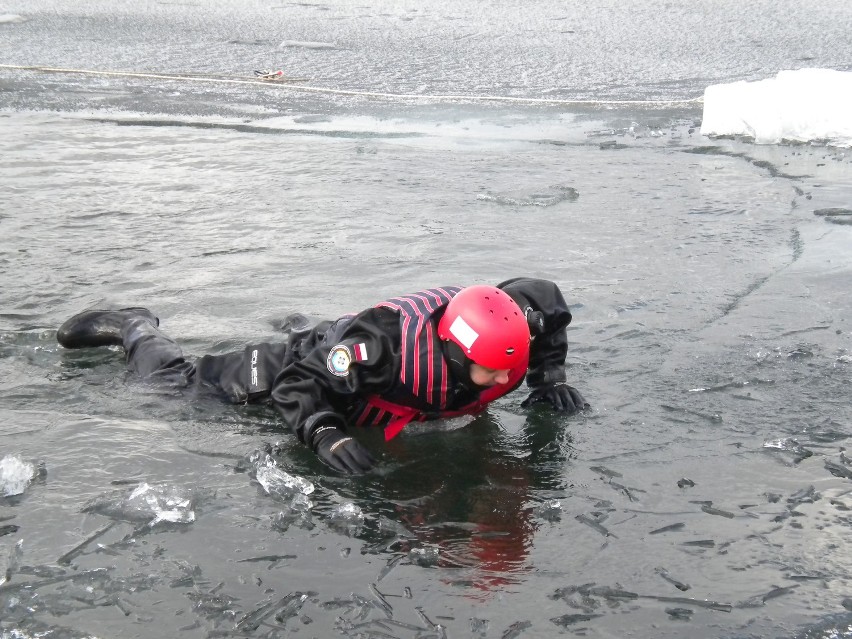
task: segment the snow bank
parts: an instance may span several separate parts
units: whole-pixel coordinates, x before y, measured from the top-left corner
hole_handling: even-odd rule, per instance
[[[769,144],[785,141],[818,141],[840,146],[852,146],[852,73],[825,69],[802,69],[793,71],[781,71],[776,78],[753,82],[740,81],[736,83],[707,86],[704,95],[704,107],[701,131],[703,135],[737,135],[753,137],[756,143]]]

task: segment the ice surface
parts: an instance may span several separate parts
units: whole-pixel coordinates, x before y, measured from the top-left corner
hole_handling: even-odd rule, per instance
[[[298,527],[309,530],[314,527],[311,510],[314,505],[308,497],[300,493],[296,493],[290,502],[286,510],[281,511],[273,518],[272,527],[280,532],[286,531],[294,522]]]
[[[360,507],[351,502],[347,502],[336,507],[331,515],[332,518],[355,522],[356,521],[364,521],[364,515]]]
[[[333,43],[325,42],[301,41],[285,40],[280,43],[279,48],[295,48],[318,49],[333,49],[337,46]]]
[[[357,505],[351,502],[346,502],[335,507],[330,514],[328,522],[331,527],[349,536],[354,536],[360,533],[365,522],[365,517],[361,508]]]
[[[536,515],[548,521],[555,522],[560,520],[563,512],[562,505],[559,500],[553,499],[554,500],[549,500],[541,504],[534,509]]]
[[[194,496],[191,490],[167,485],[151,485],[144,482],[129,491],[112,492],[91,500],[84,508],[84,512],[95,512],[115,519],[146,522],[152,527],[162,522],[179,523],[191,523],[195,521]]]
[[[250,466],[249,471],[269,495],[281,497],[289,497],[295,495],[310,495],[315,489],[311,482],[297,475],[293,475],[280,468],[273,453],[275,452],[274,447],[266,446],[252,452],[245,458],[245,462]]]
[[[476,199],[480,201],[494,202],[498,204],[512,206],[527,206],[548,207],[566,201],[573,201],[579,198],[579,193],[575,188],[562,185],[553,185],[546,190],[542,190],[532,193],[508,194],[494,194],[488,193],[478,194]]]
[[[701,135],[713,135],[750,136],[759,144],[771,144],[787,141],[807,142],[818,141],[840,146],[852,146],[852,73],[825,69],[803,69],[792,71],[781,71],[775,78],[752,82],[740,82],[707,86],[704,95],[704,106]]]
[[[23,553],[23,539],[21,539],[13,546],[9,552],[5,570],[3,575],[0,579],[0,586],[11,580],[13,575],[17,572]]]
[[[128,496],[127,507],[142,512],[147,512],[149,508],[155,517],[148,523],[151,527],[160,522],[183,523],[192,523],[195,519],[195,514],[192,508],[192,498],[188,493],[178,488],[166,486],[152,486],[146,483],[142,483]]]
[[[440,558],[440,549],[436,546],[426,546],[422,547],[414,548],[409,552],[409,560],[414,564],[425,567],[436,566]]]
[[[299,476],[292,475],[275,466],[267,466],[258,468],[256,475],[257,480],[267,493],[272,495],[287,496],[292,495],[297,493],[305,495],[309,495],[314,491],[314,487],[312,483]]]
[[[0,462],[0,493],[7,497],[18,495],[22,494],[26,488],[38,473],[36,467],[32,464],[23,460],[19,457],[14,455],[6,455]]]

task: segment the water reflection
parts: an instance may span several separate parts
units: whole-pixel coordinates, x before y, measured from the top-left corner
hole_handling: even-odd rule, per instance
[[[496,411],[489,411],[462,429],[398,438],[388,444],[381,475],[341,487],[341,495],[367,505],[378,521],[376,529],[363,533],[367,546],[393,553],[405,553],[411,563],[446,570],[445,583],[478,590],[480,594],[521,583],[533,568],[529,557],[536,531],[543,522],[557,520],[562,513],[557,497],[565,490],[564,468],[572,440],[564,428],[564,415],[561,420],[543,412],[530,414],[518,434],[506,431]]]

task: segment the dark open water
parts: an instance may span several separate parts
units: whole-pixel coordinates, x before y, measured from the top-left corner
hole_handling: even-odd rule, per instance
[[[701,105],[695,101],[708,83],[769,77],[782,69],[810,66],[851,70],[847,3],[591,3],[568,8],[559,3],[161,3],[37,2],[0,9],[0,64],[105,71],[148,71],[252,80],[255,68],[281,68],[314,88],[421,95],[403,99],[292,91],[284,87],[0,69],[0,459],[43,463],[46,473],[0,507],[0,636],[7,637],[601,637],[852,637],[850,426],[852,227],[824,209],[852,209],[852,167],[848,150],[815,145],[765,146],[699,136]],[[569,417],[520,409],[520,391],[474,422],[411,428],[387,447],[374,432],[362,436],[383,461],[375,474],[353,480],[331,474],[282,430],[273,412],[189,398],[127,378],[116,350],[64,351],[55,344],[55,328],[69,315],[89,306],[146,304],[189,353],[221,352],[252,340],[277,339],[289,313],[328,318],[422,286],[500,281],[520,274],[557,280],[573,307],[569,377],[594,405],[587,414]],[[278,467],[313,484],[310,495],[267,494],[253,478],[251,454],[274,443]],[[668,106],[516,103],[481,100],[493,96],[566,100],[673,100]]]

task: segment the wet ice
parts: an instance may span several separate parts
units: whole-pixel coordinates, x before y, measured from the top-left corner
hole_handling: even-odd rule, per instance
[[[477,200],[485,202],[493,202],[500,205],[519,206],[549,207],[566,201],[570,202],[579,199],[579,192],[576,188],[560,185],[554,185],[545,190],[537,191],[530,193],[506,193],[500,194],[488,193],[478,194]]]
[[[361,508],[357,505],[351,502],[346,502],[335,507],[329,515],[328,521],[331,526],[341,531],[350,536],[354,536],[360,533],[364,526],[365,520],[365,516]]]
[[[312,514],[313,503],[306,495],[300,494],[296,494],[290,500],[286,510],[282,510],[273,517],[271,524],[272,528],[280,532],[286,532],[290,526],[294,524],[298,527],[304,529],[311,530],[314,526]]]
[[[20,319],[4,315],[4,325],[13,324],[18,334],[53,327],[79,304],[100,298],[124,299],[131,293],[155,300],[170,317],[169,325],[184,321],[174,332],[185,336],[193,350],[234,346],[226,340],[256,328],[257,339],[268,339],[269,318],[298,309],[320,314],[356,307],[379,292],[398,293],[397,286],[422,276],[422,263],[437,254],[455,256],[449,267],[433,261],[433,274],[442,283],[460,276],[482,280],[511,275],[531,264],[569,288],[571,297],[586,304],[576,312],[570,335],[574,355],[583,344],[594,344],[570,362],[572,376],[591,392],[598,412],[581,421],[529,416],[518,409],[516,396],[508,397],[469,429],[428,434],[415,441],[410,432],[395,442],[411,453],[388,453],[400,462],[387,477],[343,481],[317,470],[299,455],[278,467],[290,475],[302,475],[317,484],[311,498],[286,484],[276,488],[262,470],[257,482],[221,471],[221,461],[193,455],[177,455],[168,447],[151,455],[138,455],[129,470],[98,467],[95,478],[87,476],[86,455],[94,440],[68,430],[61,438],[51,432],[48,443],[67,446],[67,459],[53,458],[51,464],[63,462],[64,504],[76,510],[85,497],[73,496],[98,494],[100,481],[130,476],[156,478],[162,460],[181,462],[181,473],[202,485],[220,486],[221,502],[191,527],[181,527],[182,534],[160,535],[124,545],[111,544],[108,556],[91,542],[75,568],[82,571],[86,564],[118,565],[124,571],[162,574],[164,587],[184,588],[190,592],[119,593],[114,597],[101,587],[87,594],[85,579],[72,589],[81,607],[101,602],[103,606],[74,616],[68,623],[96,629],[132,610],[124,627],[113,625],[110,633],[191,637],[233,634],[235,621],[267,600],[276,603],[292,589],[317,588],[325,600],[360,592],[364,597],[349,597],[352,609],[343,615],[352,623],[334,626],[339,611],[310,610],[313,626],[298,629],[303,636],[407,636],[418,631],[393,624],[362,626],[361,613],[382,616],[361,578],[398,566],[386,575],[380,585],[401,620],[417,622],[415,614],[404,606],[426,605],[429,617],[438,622],[442,613],[457,616],[449,623],[448,636],[462,636],[470,616],[492,618],[490,629],[471,623],[470,632],[499,636],[507,627],[519,637],[563,632],[546,619],[565,614],[603,615],[598,619],[569,626],[570,631],[593,627],[591,634],[623,635],[625,627],[638,635],[681,636],[685,622],[670,622],[663,610],[695,609],[693,634],[727,634],[752,619],[752,609],[735,613],[708,630],[697,605],[651,601],[647,610],[631,615],[640,604],[630,601],[610,615],[610,605],[619,604],[591,591],[577,594],[573,602],[588,609],[568,607],[543,614],[540,605],[555,571],[569,571],[575,584],[593,580],[619,587],[618,581],[637,593],[677,592],[677,586],[651,570],[659,564],[693,586],[690,591],[738,600],[788,583],[773,574],[774,559],[789,561],[797,554],[796,542],[803,534],[782,536],[771,521],[772,510],[789,512],[785,498],[799,486],[849,483],[844,477],[834,477],[817,455],[789,465],[797,450],[761,449],[762,441],[796,436],[808,449],[821,450],[800,429],[805,411],[797,408],[797,402],[776,402],[771,388],[756,389],[749,406],[763,399],[761,415],[724,389],[680,397],[678,388],[713,387],[718,380],[747,374],[735,369],[739,358],[720,354],[738,334],[756,330],[743,321],[727,323],[723,345],[708,331],[692,331],[690,321],[703,325],[717,316],[718,298],[752,289],[742,273],[750,274],[749,253],[774,263],[776,258],[759,250],[778,219],[762,216],[762,209],[777,211],[772,202],[797,198],[800,210],[778,207],[781,215],[805,235],[809,224],[844,232],[848,228],[825,224],[822,217],[843,219],[851,216],[813,216],[810,208],[849,207],[843,200],[809,204],[756,163],[704,154],[688,157],[686,168],[676,145],[666,152],[650,138],[639,149],[630,131],[617,143],[581,139],[578,146],[539,145],[534,149],[494,153],[492,147],[472,145],[447,155],[420,152],[418,144],[445,144],[443,140],[386,143],[380,129],[364,151],[364,138],[342,135],[332,146],[332,138],[315,137],[301,149],[300,133],[258,136],[238,129],[208,130],[196,138],[197,129],[175,126],[167,129],[140,124],[121,127],[68,125],[65,118],[45,118],[8,148],[9,189],[5,190],[4,227],[9,244],[29,250],[10,254],[4,268],[23,277],[8,279],[7,305]],[[115,355],[57,354],[50,334],[38,344],[55,350],[27,364],[28,346],[9,348],[3,372],[39,380],[27,392],[4,385],[7,422],[18,420],[14,407],[26,403],[55,413],[58,399],[60,411],[115,418],[136,409],[118,381],[103,390],[99,381],[114,378],[122,364]],[[485,524],[502,531],[517,522],[517,534],[530,556],[519,550],[517,563],[493,569],[495,575],[524,582],[488,594],[453,575],[474,573],[449,566],[446,555],[424,569],[418,564],[421,552],[408,557],[413,540],[469,557],[495,542],[508,554],[513,553],[512,538],[492,538],[475,532]],[[227,43],[265,39],[274,48],[285,36],[299,42],[320,41],[358,43],[358,37],[379,26],[377,16],[339,21],[340,25],[357,23],[359,33],[283,32],[274,37],[239,32],[267,26],[270,15],[253,15],[248,2],[244,18],[216,31],[217,55],[168,60],[169,69],[200,73],[198,62],[220,72],[220,55],[235,55]],[[767,602],[765,614],[744,631],[755,636],[777,636],[765,629],[774,623],[790,628],[792,618],[821,614],[815,607],[805,610],[805,596],[819,597],[821,611],[832,604],[849,559],[831,562],[824,570],[827,579],[835,578],[815,594],[808,581],[796,592]],[[56,561],[56,557],[85,536],[76,527],[100,526],[89,518],[68,518],[49,500],[35,512],[55,534],[38,534],[42,541],[26,545],[33,561]],[[544,449],[537,440],[522,464],[487,465],[495,460],[495,450],[514,445],[513,436],[526,428],[525,422],[571,434],[568,459],[542,463]],[[216,442],[218,425],[193,405],[191,427],[154,406],[158,418],[194,450],[233,453],[234,447]],[[29,88],[44,81],[44,95],[90,102],[91,87],[71,79],[10,73],[7,102],[31,95]],[[368,515],[364,545],[353,539],[343,539],[331,523],[310,528],[313,510],[325,520],[335,503],[358,503]],[[827,322],[814,297],[802,295],[794,284],[784,288],[785,299],[804,316],[819,313],[810,323],[771,320],[774,334],[815,325],[843,329],[843,325]],[[263,99],[271,111],[286,106],[302,125],[326,121],[329,129],[349,130],[338,123],[333,108],[306,110],[299,100],[280,99],[284,92]],[[842,384],[829,384],[823,394],[816,390],[817,383],[831,381],[801,367],[795,388],[804,390],[811,415],[842,395]],[[682,508],[685,498],[695,496],[734,510],[733,504],[752,501],[761,519],[712,517],[693,506]],[[64,613],[72,608],[68,598],[49,592],[48,604],[25,617],[19,607],[11,619],[21,619],[28,637],[47,630],[28,621],[34,616],[55,622],[50,610]],[[170,18],[198,20],[203,40],[208,9],[173,3],[158,3],[164,32],[174,32]],[[251,633],[263,637],[281,636],[298,628],[286,601]],[[587,465],[610,463],[648,494],[595,480],[588,486]],[[131,108],[147,108],[161,89],[174,97],[184,91],[177,82],[170,86],[130,83]],[[488,521],[506,505],[489,498],[482,486],[507,485],[522,503],[520,511],[498,521]],[[240,450],[252,448],[266,433],[257,432],[257,411],[236,419]],[[315,66],[336,52],[293,47],[286,54],[309,55],[300,62],[324,77],[340,78]],[[838,554],[806,547],[798,571],[807,574]],[[93,28],[84,26],[85,36],[93,36],[100,25],[109,36],[113,23],[144,35],[150,24],[95,19]],[[778,362],[762,360],[763,366],[805,365],[818,360],[785,347]],[[217,91],[185,98],[192,109],[216,111]],[[363,74],[366,83],[381,84],[381,77],[344,64],[338,67],[344,84]],[[238,52],[238,65],[226,66],[228,72],[239,73],[241,64],[277,69],[275,61],[249,58]],[[176,573],[172,561],[184,557],[203,566],[205,575]],[[614,502],[610,520],[597,519],[598,506],[589,507],[603,492]],[[300,559],[286,562],[238,563],[242,558],[294,553]],[[117,438],[104,440],[103,450],[120,459],[133,450]],[[559,200],[554,184],[570,184],[583,193],[575,202]],[[557,510],[534,508],[557,496],[569,515],[546,524]],[[600,535],[574,516],[585,512],[589,521],[618,532],[620,540]],[[680,227],[681,211],[748,211],[738,216],[691,215]],[[13,522],[28,534],[35,519],[20,507]],[[715,537],[715,548],[682,548],[680,541]],[[846,430],[848,409],[838,402],[833,409],[838,431]],[[749,181],[752,193],[737,198],[738,182],[757,172],[762,178]],[[622,123],[646,123],[656,116],[632,110]],[[650,5],[631,6],[640,33]],[[695,411],[661,415],[658,404],[692,407]],[[453,55],[442,59],[419,58],[430,75]],[[522,57],[510,31],[499,48]],[[104,99],[113,105],[121,99],[106,97],[111,90],[120,95],[123,85],[102,84]],[[48,272],[52,287],[39,300],[33,294]],[[417,21],[433,33],[442,34],[438,17]],[[263,12],[292,15],[313,10],[297,2],[286,11]],[[744,538],[752,532],[765,533],[766,548],[747,550],[762,543]],[[320,211],[328,215],[330,226],[306,224]],[[219,103],[231,105],[249,99],[232,91]],[[826,498],[814,507],[804,501],[798,508],[805,513],[830,506]],[[121,242],[100,230],[114,227],[107,220],[122,227]],[[758,342],[746,346],[771,353],[778,342]],[[601,6],[588,5],[583,11],[592,26]],[[460,520],[468,526],[445,533],[441,523]],[[846,353],[830,358],[835,371],[844,371]],[[684,533],[669,527],[660,537],[647,533],[681,521]],[[138,620],[143,610],[158,615],[157,623],[144,624]],[[449,487],[450,483],[470,488],[472,504],[464,504],[466,495]],[[125,69],[148,57],[135,55],[121,57]],[[732,227],[749,228],[749,218],[763,220],[761,228],[731,232]],[[47,53],[61,63],[61,37]],[[761,495],[776,490],[780,502],[771,507]],[[39,436],[18,439],[33,449],[43,444]],[[709,423],[698,414],[723,413],[726,419]],[[38,29],[39,19],[22,26],[8,25],[7,35],[14,29]],[[440,486],[426,470],[436,468],[448,484]],[[678,370],[676,381],[659,374],[660,367]],[[849,525],[836,523],[833,531],[840,542]],[[765,305],[739,305],[740,319],[755,309]],[[7,131],[11,138],[21,118],[12,114]],[[700,275],[701,287],[690,287],[690,268]],[[727,253],[716,239],[721,235],[737,249]],[[214,244],[233,246],[235,250],[208,254]],[[666,21],[670,12],[652,11],[654,20]],[[834,461],[847,436],[832,444]],[[18,540],[11,535],[0,538],[3,549]],[[31,421],[49,425],[55,420],[47,414]],[[638,515],[630,495],[646,502]],[[44,165],[44,174],[26,168],[29,162]],[[286,162],[270,157],[286,146]],[[208,606],[209,618],[191,604],[197,602]],[[288,630],[275,628],[279,610]],[[431,442],[438,440],[451,442],[446,452]],[[68,42],[79,42],[75,21]],[[28,58],[25,48],[9,52],[15,57]],[[262,583],[255,588],[254,571],[262,571]],[[461,464],[452,464],[454,457],[472,454]],[[808,294],[819,290],[819,284],[808,281]],[[678,477],[694,478],[677,490]],[[25,566],[10,584],[29,575]],[[813,543],[826,535],[810,529]],[[158,563],[154,546],[169,559]],[[269,228],[282,233],[268,243]],[[72,227],[59,225],[64,217],[73,218]],[[397,65],[401,79],[412,69]],[[60,636],[81,636],[70,631],[55,630]],[[29,489],[41,500],[48,491]],[[488,33],[467,42],[487,42]],[[331,4],[331,15],[347,4]],[[103,375],[91,381],[92,366]],[[458,19],[459,28],[478,26]],[[795,182],[808,192],[808,179]],[[782,237],[777,252],[787,255]],[[87,426],[97,426],[96,420],[79,420]],[[468,237],[458,229],[478,229]],[[653,614],[654,630],[644,626]],[[733,439],[744,448],[727,448]],[[789,50],[797,43],[781,38]],[[102,216],[90,223],[82,215]],[[445,82],[457,80],[449,69]],[[729,284],[717,295],[720,280]],[[716,252],[718,261],[701,257]],[[654,226],[663,216],[672,222]],[[173,278],[174,271],[187,274],[185,278]],[[488,258],[500,254],[499,266]],[[187,298],[193,301],[194,311],[186,308]],[[653,260],[643,261],[645,253],[653,253]],[[78,246],[72,238],[85,234]],[[842,290],[834,302],[843,304]],[[434,630],[425,620],[418,626]],[[323,489],[334,485],[340,494]],[[715,269],[716,262],[733,265]],[[732,538],[737,545],[722,548]],[[119,524],[112,533],[128,529]],[[377,521],[386,515],[390,525]],[[463,605],[469,595],[475,604]],[[772,313],[772,299],[764,307]],[[276,421],[266,417],[263,427]],[[461,234],[464,244],[452,240]],[[772,278],[762,290],[771,290]],[[57,7],[56,22],[64,9]],[[705,472],[708,465],[719,474]],[[192,125],[205,124],[193,117]],[[629,332],[641,323],[641,331]],[[51,6],[46,0],[34,4]],[[17,206],[32,199],[32,205]]]
[[[540,504],[534,508],[534,513],[539,517],[547,521],[554,522],[560,521],[562,516],[563,510],[561,502],[559,500],[553,499]]]
[[[0,581],[0,585],[7,583],[10,581],[20,565],[20,561],[23,556],[23,541],[22,539],[13,545],[8,554],[4,576]]]
[[[262,466],[256,470],[256,478],[258,482],[269,495],[280,497],[285,497],[294,496],[295,494],[308,495],[314,491],[314,487],[312,483],[304,478],[292,475],[281,469],[276,466]]]
[[[194,522],[196,518],[194,507],[196,496],[193,490],[169,485],[152,485],[144,482],[129,490],[113,491],[90,500],[84,507],[84,512],[93,512],[118,520],[145,523],[149,528],[165,522],[169,523],[186,524]]]
[[[423,546],[411,550],[408,556],[411,563],[424,567],[429,567],[437,565],[441,558],[440,548],[436,546]]]
[[[274,455],[274,448],[270,446],[256,450],[245,458],[250,467],[249,471],[268,495],[287,500],[297,495],[307,496],[313,493],[315,489],[314,484],[302,477],[289,473],[279,466]]]
[[[0,493],[7,498],[23,494],[27,487],[37,478],[46,475],[44,463],[33,464],[16,455],[6,455],[0,462]]]

